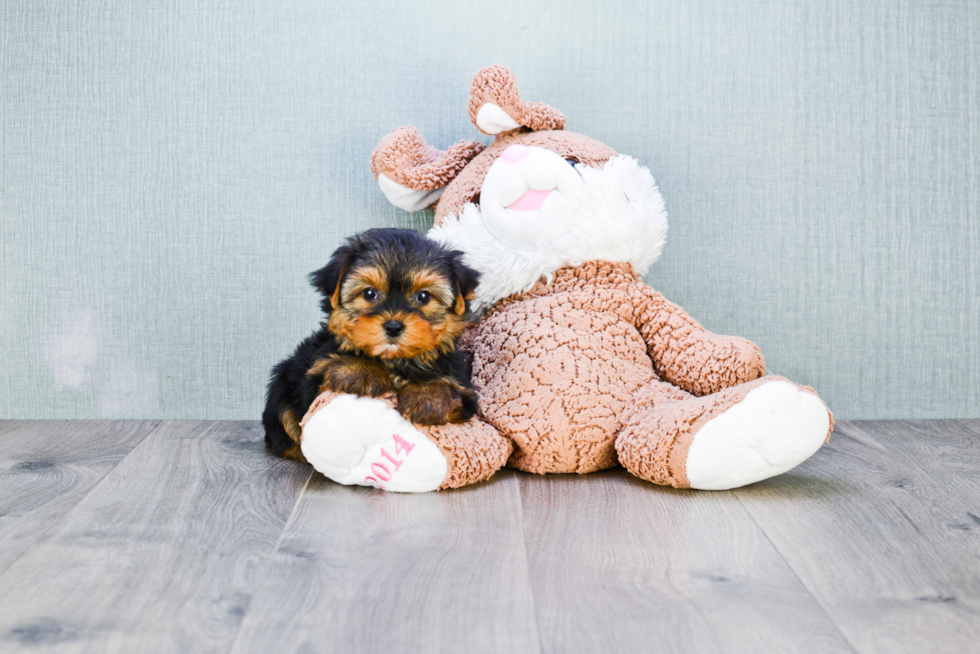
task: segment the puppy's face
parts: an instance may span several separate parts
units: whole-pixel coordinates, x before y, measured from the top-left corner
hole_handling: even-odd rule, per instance
[[[337,338],[343,351],[356,351],[383,359],[411,359],[432,360],[453,349],[455,341],[468,322],[466,302],[476,284],[476,274],[461,263],[458,254],[446,250],[411,230],[372,230],[353,239],[336,253],[327,268],[333,265],[341,268],[335,282],[322,286],[313,280],[329,302],[329,329]]]
[[[439,353],[458,336],[464,321],[454,310],[457,295],[452,283],[440,270],[432,268],[392,266],[381,257],[382,261],[369,261],[353,267],[342,279],[337,305],[330,317],[328,328],[341,339],[342,350],[345,340],[355,349],[372,356],[388,359],[421,357],[427,353]]]

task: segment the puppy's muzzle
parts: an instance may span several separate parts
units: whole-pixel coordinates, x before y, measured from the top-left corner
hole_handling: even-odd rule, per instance
[[[405,325],[402,321],[396,320],[388,320],[383,325],[383,329],[388,337],[394,339],[401,335],[405,329]]]

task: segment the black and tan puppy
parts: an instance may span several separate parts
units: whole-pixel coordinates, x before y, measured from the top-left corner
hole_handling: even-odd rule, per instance
[[[396,391],[398,409],[408,420],[427,425],[466,421],[477,412],[477,395],[470,384],[467,356],[455,348],[455,342],[470,320],[469,303],[480,274],[462,263],[460,252],[448,250],[414,230],[374,229],[352,237],[333,254],[328,264],[310,275],[311,282],[321,294],[326,321],[286,359],[273,367],[263,419],[267,447],[277,454],[301,461],[299,421],[317,396],[326,390],[373,397]]]

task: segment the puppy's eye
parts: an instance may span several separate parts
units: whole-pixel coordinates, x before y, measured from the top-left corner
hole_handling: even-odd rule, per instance
[[[366,288],[368,289],[363,290],[361,294],[364,299],[368,301],[375,301],[378,297],[378,293],[375,289],[371,288]]]
[[[416,302],[421,305],[425,305],[429,302],[431,298],[431,294],[427,291],[422,290],[418,292],[415,297]]]

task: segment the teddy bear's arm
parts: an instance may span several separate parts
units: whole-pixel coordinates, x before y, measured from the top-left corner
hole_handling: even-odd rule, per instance
[[[759,348],[749,340],[740,337],[719,335],[707,331],[681,308],[641,282],[637,282],[632,295],[635,309],[636,325],[647,345],[648,352],[657,371],[663,379],[697,396],[704,396],[761,377],[765,372],[765,364]]]

